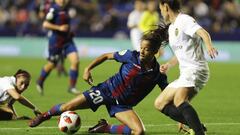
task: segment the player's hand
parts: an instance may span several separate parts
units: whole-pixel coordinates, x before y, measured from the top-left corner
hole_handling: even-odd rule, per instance
[[[69,25],[65,24],[64,25],[60,25],[59,27],[59,31],[66,32],[69,30]]]
[[[88,69],[85,69],[83,74],[83,78],[89,85],[93,86],[93,81],[91,73]]]
[[[160,66],[160,72],[166,74],[166,72],[167,72],[169,68],[169,64],[167,63],[163,64]]]
[[[36,107],[33,111],[36,116],[37,116],[41,114],[43,113],[38,109]]]
[[[208,46],[207,49],[208,55],[213,59],[218,55],[218,51],[212,46]]]

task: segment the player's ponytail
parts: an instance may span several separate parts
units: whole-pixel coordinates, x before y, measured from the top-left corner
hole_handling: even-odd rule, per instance
[[[144,33],[141,39],[142,40],[147,40],[151,43],[150,44],[154,50],[157,49],[157,51],[160,47],[164,47],[168,42],[168,29],[169,25],[161,24],[157,25],[156,24],[156,28],[145,32]]]
[[[175,12],[180,10],[181,4],[180,0],[159,0],[160,4],[168,4],[171,9]]]
[[[23,76],[29,79],[31,79],[31,77],[30,73],[24,70],[20,69],[14,74],[14,75],[15,78],[19,78],[17,77]]]

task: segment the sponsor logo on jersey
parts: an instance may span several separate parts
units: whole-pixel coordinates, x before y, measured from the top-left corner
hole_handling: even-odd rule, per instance
[[[120,56],[121,55],[122,56],[123,55],[128,51],[126,50],[125,50],[118,52]]]

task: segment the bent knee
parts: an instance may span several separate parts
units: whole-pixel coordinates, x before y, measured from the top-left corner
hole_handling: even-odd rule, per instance
[[[132,129],[133,134],[136,135],[144,135],[145,133],[145,129],[143,128],[135,128],[137,129]]]
[[[162,111],[165,105],[166,105],[163,100],[156,99],[154,103],[154,106],[157,110]]]

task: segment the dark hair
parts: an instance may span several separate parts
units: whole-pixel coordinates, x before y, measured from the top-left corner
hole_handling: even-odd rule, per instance
[[[180,10],[181,3],[180,0],[159,0],[160,4],[165,4],[165,3],[169,5],[170,8],[174,11],[176,11]]]
[[[161,47],[165,46],[168,42],[168,29],[169,25],[161,24],[157,25],[156,24],[157,28],[155,29],[154,29],[144,32],[144,34],[141,39],[142,40],[148,40],[150,42],[151,48],[155,49],[153,50],[157,49],[157,50]]]
[[[31,79],[31,77],[30,73],[24,70],[20,69],[14,74],[15,79],[16,78],[20,76],[23,76],[27,78]]]

